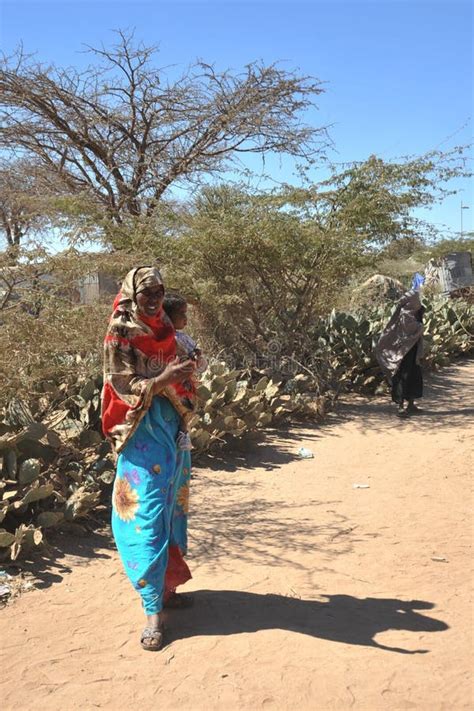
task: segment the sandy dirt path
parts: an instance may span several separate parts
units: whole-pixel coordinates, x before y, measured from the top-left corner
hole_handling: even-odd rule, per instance
[[[137,641],[143,621],[139,603],[125,576],[107,535],[64,542],[67,551],[42,577],[41,587],[0,612],[0,706],[4,709],[110,709],[219,711],[360,709],[366,711],[391,709],[456,710],[472,708],[471,684],[472,646],[471,580],[472,499],[471,495],[474,363],[464,363],[433,376],[427,391],[425,416],[399,422],[385,400],[351,400],[323,426],[272,434],[263,445],[197,470],[193,484],[191,530],[191,564],[194,576],[186,589],[195,591],[195,609],[168,614],[168,646],[158,654],[142,652]],[[301,444],[311,448],[316,458],[302,462],[294,456]],[[353,484],[368,484],[370,488],[353,488]]]

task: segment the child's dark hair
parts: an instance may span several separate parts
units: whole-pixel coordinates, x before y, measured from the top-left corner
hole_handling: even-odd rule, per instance
[[[166,294],[163,303],[163,308],[165,312],[170,319],[180,309],[188,303],[185,298],[179,294]]]

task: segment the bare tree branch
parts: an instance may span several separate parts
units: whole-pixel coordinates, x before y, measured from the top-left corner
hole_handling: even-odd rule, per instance
[[[35,63],[20,50],[12,58],[4,57],[0,69],[0,148],[38,159],[61,179],[66,189],[75,193],[87,193],[118,225],[128,216],[150,215],[165,192],[172,183],[195,180],[199,175],[225,172],[242,154],[275,152],[309,159],[323,151],[326,144],[325,128],[313,128],[302,123],[300,117],[322,91],[320,82],[282,70],[275,65],[249,64],[242,73],[219,72],[210,64],[199,62],[174,81],[167,80],[165,70],[156,67],[156,48],[135,44],[132,36],[120,31],[118,44],[111,48],[89,49],[96,62],[83,72]]]

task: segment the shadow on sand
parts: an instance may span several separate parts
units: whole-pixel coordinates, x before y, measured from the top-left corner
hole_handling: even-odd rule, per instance
[[[111,557],[111,552],[115,548],[109,531],[105,531],[101,533],[89,533],[82,536],[72,535],[59,531],[50,537],[49,543],[38,550],[31,550],[30,554],[18,563],[4,563],[3,566],[7,572],[14,575],[20,571],[32,575],[34,579],[34,586],[38,589],[44,589],[61,582],[66,575],[72,571],[72,566],[87,566],[97,559],[106,559]],[[67,565],[63,560],[67,558]]]
[[[390,395],[375,397],[352,395],[343,396],[337,403],[335,409],[327,414],[325,420],[286,423],[280,427],[267,429],[254,438],[248,437],[241,441],[234,441],[222,449],[200,457],[194,461],[194,471],[198,477],[200,468],[223,472],[232,472],[262,468],[267,471],[277,470],[284,465],[298,460],[297,452],[304,439],[306,443],[333,436],[341,436],[336,427],[352,421],[362,435],[375,432],[387,432],[387,427],[416,429],[423,432],[432,433],[439,429],[454,430],[461,426],[474,426],[474,388],[466,387],[466,382],[471,377],[472,359],[461,359],[453,366],[426,375],[423,400],[419,404],[423,411],[420,415],[404,419],[396,417],[396,406],[390,402]]]
[[[421,614],[417,611],[434,609],[434,603],[419,600],[405,601],[393,599],[365,598],[361,599],[345,595],[324,595],[325,601],[304,600],[272,594],[266,595],[228,590],[201,590],[193,593],[195,603],[192,609],[166,613],[172,621],[171,628],[167,634],[168,642],[195,636],[232,635],[270,629],[281,629],[308,635],[321,639],[353,645],[360,645],[403,654],[427,654],[427,649],[410,650],[381,644],[373,639],[377,634],[390,630],[404,630],[414,632],[437,632],[447,630],[449,626],[440,620]]]
[[[455,367],[449,367],[437,372],[427,374],[424,387],[424,398],[418,402],[423,411],[418,415],[404,419],[396,418],[396,405],[390,402],[390,394],[383,397],[369,397],[355,396],[344,398],[338,403],[334,416],[322,424],[321,433],[327,436],[334,425],[352,421],[362,434],[386,430],[387,426],[407,428],[432,433],[439,429],[446,430],[474,426],[474,388],[468,388],[466,381],[471,377],[472,360],[465,359],[457,363]]]

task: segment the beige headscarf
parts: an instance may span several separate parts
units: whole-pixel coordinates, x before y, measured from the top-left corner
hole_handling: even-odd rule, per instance
[[[161,274],[157,267],[150,266],[140,266],[129,271],[122,283],[118,303],[121,306],[126,306],[131,310],[137,311],[136,295],[147,288],[152,288],[158,286],[162,286],[163,282]]]
[[[151,340],[167,348],[168,356],[176,354],[175,336],[173,327],[165,313],[160,316],[161,327],[157,334],[139,312],[136,300],[137,294],[145,288],[164,284],[158,268],[146,266],[133,269],[126,275],[119,294],[114,303],[114,309],[106,334],[104,346],[104,383],[102,395],[102,421],[104,434],[112,441],[117,452],[121,450],[132,435],[151,405],[155,392],[155,378],[162,372],[166,365],[165,350],[160,354],[149,353],[145,344]],[[162,388],[160,395],[168,399],[181,417],[184,425],[192,414],[183,403],[174,386]]]
[[[398,303],[395,311],[384,330],[375,350],[377,360],[387,375],[392,376],[396,373],[405,355],[417,344],[417,359],[423,355],[423,324],[418,320],[417,315],[422,306],[418,292],[410,290],[404,294]]]

